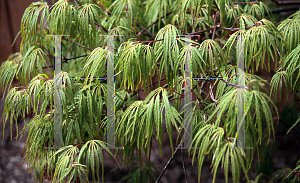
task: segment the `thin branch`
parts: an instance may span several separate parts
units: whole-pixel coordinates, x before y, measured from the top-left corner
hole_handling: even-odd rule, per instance
[[[180,99],[184,98],[184,96],[180,96],[182,97],[172,98],[168,101],[177,100],[175,99]]]
[[[216,25],[216,26],[211,27],[208,29],[196,32],[190,33],[188,34],[191,35],[197,34],[209,31],[214,29],[215,27],[221,29],[230,31],[234,32],[235,31],[241,30],[240,28],[236,28],[230,27],[232,28],[221,27],[220,25]],[[254,24],[250,26],[246,27],[248,29],[253,27],[260,23],[262,21],[259,21]]]
[[[88,56],[86,55],[79,55],[81,56],[70,57],[72,58],[67,58],[63,57],[62,59],[67,61],[70,60],[79,58]]]
[[[78,43],[71,40],[70,41],[70,42],[74,44],[83,48],[85,48],[92,51],[93,49],[86,46]],[[63,37],[61,38],[67,41],[68,41],[70,40],[67,38]]]
[[[177,25],[173,25],[176,27],[181,30],[185,35],[186,33],[186,32],[178,26]]]
[[[74,156],[72,161],[71,162],[70,166],[71,164],[72,166],[76,158],[79,154],[79,152],[76,153],[70,156]]]
[[[61,63],[68,63],[68,60],[76,59],[79,58],[88,56],[86,55],[80,55],[82,56],[77,56],[69,58],[62,57],[64,58],[61,59],[65,61]],[[48,66],[42,67],[42,69],[50,68],[55,66],[56,65],[52,65]],[[48,57],[55,58],[55,57],[51,55],[47,55],[50,56]]]
[[[50,54],[49,50],[43,45],[39,43],[36,43],[39,45],[47,51],[49,57],[50,56],[52,58],[54,58],[54,56]]]
[[[78,2],[76,1],[78,0],[74,0],[75,3],[78,9],[79,5],[82,5]]]
[[[236,18],[231,28],[232,30],[234,26],[235,25],[237,20],[242,17],[240,16]]]
[[[197,34],[209,31],[213,29],[214,27],[215,26],[211,27],[208,29],[196,32],[190,33],[189,35]]]
[[[152,34],[144,27],[138,22],[136,22],[135,23],[134,18],[132,18],[132,21],[139,26],[145,31],[153,38],[151,39],[155,39],[155,36]]]
[[[111,12],[107,10],[100,4],[99,4],[94,0],[92,1],[99,6],[103,11],[108,13],[109,15],[113,14]]]
[[[228,81],[221,79],[220,80],[222,81],[228,85],[228,86],[232,86],[236,88],[244,88],[248,90],[250,90],[250,88],[246,86],[233,84],[234,83],[229,83]]]
[[[168,90],[173,92],[179,95],[183,96],[185,94],[181,94],[171,89],[165,88],[165,90]]]
[[[80,47],[88,49],[92,51],[94,49],[84,46],[86,45],[82,45],[71,40],[70,41],[70,42],[78,46],[82,46]],[[62,38],[62,39],[68,41],[69,41],[69,39],[64,37],[63,35]],[[48,31],[50,30],[44,26],[44,29]],[[53,34],[55,35],[54,32]]]
[[[219,27],[221,29],[231,31],[237,31],[242,29],[239,28],[231,28]]]
[[[217,26],[216,23],[217,18],[219,13],[219,11],[215,14],[214,21],[214,26],[213,31],[212,40],[214,40],[215,35]]]
[[[210,97],[214,103],[215,108],[217,111],[217,116],[219,116],[219,111],[217,109],[217,105],[216,104],[217,100],[215,100],[212,89],[211,85],[213,84],[210,84],[209,87],[209,91]],[[221,120],[220,118],[220,122],[221,124]]]
[[[95,27],[98,29],[103,30],[107,33],[108,33],[108,30],[101,24],[99,25],[96,21],[95,23]],[[100,27],[101,25],[102,29]],[[90,23],[90,22],[89,21],[89,23]]]
[[[253,1],[251,2],[233,2],[233,4],[248,4],[261,3],[257,1]]]
[[[145,28],[148,29],[149,28],[153,25],[159,21],[157,20],[164,18],[164,16],[163,16],[159,18],[153,22],[148,26]],[[144,29],[140,31],[136,36],[137,39],[145,30]],[[167,16],[171,14],[173,12],[170,12],[166,14]]]
[[[186,183],[188,183],[188,181],[186,171],[184,160],[184,151],[181,147],[182,160],[184,173]]]
[[[210,89],[209,93],[212,100],[215,104],[216,109],[217,108],[216,103],[217,101],[214,97],[214,96],[211,85],[213,84],[210,84],[209,87],[209,91]]]
[[[28,87],[24,86],[19,86],[17,87],[13,87],[16,88],[21,88],[28,89]]]
[[[145,87],[142,88],[134,92],[131,96],[132,97],[138,93],[146,89],[145,88]],[[156,81],[151,84],[146,87],[148,88],[153,85],[158,83],[160,81]],[[165,77],[160,80],[161,81],[162,81],[166,79]]]
[[[137,41],[137,43],[152,43],[164,40],[165,39],[161,39],[159,40],[146,41]]]
[[[181,147],[181,144],[179,144],[174,152],[173,156],[171,157],[165,166],[163,170],[155,182],[156,183],[158,183],[165,172],[171,162],[177,153],[179,148],[180,149],[181,149],[180,145]]]
[[[215,108],[217,111],[217,116],[219,116],[219,111],[217,109],[217,105],[216,104],[217,100],[215,100],[212,89],[211,84],[212,86],[211,82],[209,88],[210,91],[209,91],[211,99],[213,100]],[[223,124],[224,124],[221,119],[220,117],[220,123],[223,128]],[[226,136],[226,132],[224,128],[225,134],[224,132],[224,136]],[[222,115],[220,116],[224,116],[226,115]]]
[[[148,89],[150,86],[154,86],[153,85],[158,83],[159,81],[159,80],[154,82],[148,86],[147,85]],[[160,80],[161,81],[162,81],[166,79],[166,77],[165,77]],[[145,87],[139,90],[137,91],[143,91]]]

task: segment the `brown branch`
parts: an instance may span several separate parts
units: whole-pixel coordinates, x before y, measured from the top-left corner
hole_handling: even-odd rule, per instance
[[[93,49],[81,44],[75,42],[71,40],[70,41],[70,42],[74,44],[83,48],[85,48],[92,51]],[[70,40],[67,38],[63,37],[61,38],[67,41],[68,41]]]
[[[153,25],[159,21],[157,20],[164,18],[164,16],[163,16],[159,18],[153,22],[148,26],[145,28],[147,29],[151,27]],[[143,30],[139,32],[136,36],[137,39],[145,30],[143,28]],[[171,14],[173,12],[170,12],[166,14],[167,16]]]
[[[217,111],[217,116],[219,116],[219,110],[217,110],[217,105],[216,104],[217,100],[215,98],[213,94],[212,87],[211,86],[212,84],[209,85],[209,89],[210,91],[209,92],[210,96],[214,103],[215,108]],[[223,127],[223,123],[220,117],[220,123]],[[225,132],[224,136],[226,134],[226,130]]]
[[[70,57],[72,58],[67,58],[63,57],[62,59],[67,61],[70,60],[79,58],[88,56],[86,55],[79,55],[81,56]]]
[[[165,90],[171,91],[178,94],[179,95],[183,96],[185,94],[181,94],[171,89],[165,88]]]
[[[211,27],[208,29],[196,32],[190,33],[187,34],[192,36],[193,36],[193,35],[205,32],[212,30],[214,30],[213,34],[213,38],[212,39],[214,38],[214,35],[217,28],[219,28],[224,30],[233,31],[231,32],[237,31],[242,29],[238,28],[231,28],[233,27],[229,28],[221,27],[220,25],[216,25],[212,27]],[[159,40],[143,41],[137,41],[137,43],[149,43],[149,44],[160,41],[164,40],[165,39],[161,39]],[[257,25],[262,22],[260,21],[259,21],[254,24],[250,26],[246,27],[248,29]],[[176,36],[179,37],[181,36]]]
[[[36,44],[39,45],[47,51],[49,57],[50,56],[52,58],[54,58],[54,56],[50,54],[49,50],[43,45],[39,43]]]
[[[138,22],[135,22],[133,17],[132,16],[132,21],[139,26],[145,31],[153,38],[151,39],[155,39],[155,36],[152,34],[144,27]]]
[[[231,28],[219,27],[221,29],[231,31],[237,31],[241,29],[239,28]]]
[[[196,32],[190,33],[189,35],[197,34],[209,31],[213,29],[215,27],[211,27],[208,29]]]
[[[71,40],[70,41],[70,42],[78,46],[82,46],[80,47],[88,49],[92,51],[94,49],[84,46],[86,45],[82,45]],[[62,39],[68,41],[69,41],[69,39],[64,37],[63,35],[62,38]],[[44,26],[44,29],[48,31],[50,30]],[[56,34],[54,33],[53,33],[54,35]]]
[[[178,26],[177,25],[173,25],[176,27],[181,30],[185,35],[186,33],[186,32]]]
[[[216,24],[216,20],[218,16],[219,12],[219,11],[213,16],[215,16],[214,19],[214,25],[213,32],[212,39],[213,41],[215,36],[217,25]]]
[[[248,90],[250,90],[250,88],[246,86],[233,84],[234,83],[229,83],[228,81],[221,79],[220,80],[222,81],[228,85],[228,86],[232,86],[236,88],[244,88]]]
[[[65,61],[61,63],[68,63],[68,60],[76,59],[79,58],[88,56],[86,55],[80,55],[82,56],[77,56],[69,58],[62,57],[64,58],[61,59]],[[55,65],[52,65],[48,66],[42,67],[42,69],[51,68],[51,67],[55,67]],[[51,55],[47,55],[50,56],[48,57],[55,58],[55,57]]]
[[[79,5],[80,6],[82,5],[76,0],[74,0],[75,3],[78,9]]]
[[[241,16],[240,16],[236,18],[231,28],[232,30],[236,22],[240,17],[241,19]]]
[[[248,4],[261,3],[257,1],[253,1],[251,2],[233,2],[233,4]]]
[[[215,28],[215,27],[221,29],[230,31],[234,32],[235,31],[242,30],[239,28],[233,28],[233,25],[231,28],[221,27],[220,25],[216,25],[216,26],[211,27],[208,29],[196,32],[190,33],[188,34],[191,35],[197,34],[209,31]],[[253,27],[260,23],[262,21],[259,21],[254,24],[250,26],[246,27],[248,29]]]
[[[160,39],[160,40],[146,41],[137,41],[137,43],[152,43],[164,40],[165,39]]]
[[[145,88],[145,87],[142,88],[134,92],[131,96],[132,97],[138,93],[146,89]],[[158,83],[159,81],[159,80],[157,81],[156,81],[146,87],[148,88],[153,85]],[[167,78],[162,78],[160,81],[162,81],[166,79]]]
[[[165,172],[171,162],[177,153],[179,148],[180,150],[181,148],[180,149],[181,144],[179,144],[176,149],[173,155],[169,160],[165,166],[163,170],[155,182],[156,183],[158,183]]]
[[[100,26],[102,27],[102,30],[104,30],[107,34],[108,32],[108,30],[103,26],[101,25],[103,24],[99,25],[96,21],[95,23],[95,26],[96,28],[101,30]],[[90,21],[89,23],[91,24]]]
[[[182,159],[183,167],[185,179],[185,183],[189,183],[188,182],[186,171],[184,160],[184,151],[185,150],[181,149]]]
[[[21,88],[28,89],[28,87],[24,86],[19,86],[17,87],[13,87],[16,88]]]
[[[177,99],[181,99],[185,97],[183,96],[175,98],[168,99],[170,100],[168,101],[176,100]]]
[[[100,4],[99,4],[94,0],[92,1],[99,6],[103,11],[108,13],[109,15],[113,14],[111,12],[107,10]]]

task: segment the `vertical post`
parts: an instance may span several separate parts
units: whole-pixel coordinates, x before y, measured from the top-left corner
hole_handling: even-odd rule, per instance
[[[191,87],[191,82],[192,74],[191,61],[192,57],[191,48],[191,42],[187,41],[191,39],[191,37],[192,36],[188,35],[184,37],[186,38],[185,42],[185,65],[184,74],[185,86],[184,105],[185,106],[184,113],[184,145],[183,149],[189,149],[190,146],[191,148],[192,134],[192,127],[191,123],[193,114],[191,113],[192,109],[192,105],[191,104],[192,100]]]
[[[61,89],[62,83],[62,75],[61,70],[62,72],[61,65],[62,55],[61,44],[61,40],[62,36],[70,36],[68,35],[46,35],[49,36],[54,36],[55,40],[55,62],[54,60],[55,65],[54,70],[54,103],[55,107],[54,114],[54,149],[58,149],[62,147],[63,146],[62,129],[62,87]]]
[[[245,95],[245,70],[244,51],[244,38],[242,35],[238,35],[237,38],[237,84],[244,87],[237,88],[237,139],[236,147],[246,149],[250,149],[253,147],[245,147],[245,110],[244,112],[245,105],[245,98],[244,93]]]
[[[54,80],[54,101],[55,105],[54,124],[54,148],[57,149],[61,148],[63,146],[62,137],[62,108],[61,104],[62,102],[62,91],[61,87],[62,83],[61,66],[61,59],[62,55],[61,50],[61,35],[55,35],[55,61]]]
[[[115,129],[115,117],[114,115],[115,111],[114,104],[115,86],[114,81],[115,83],[114,72],[114,36],[112,35],[108,35],[107,42],[108,46],[107,59],[107,140],[108,148],[114,148],[115,146],[115,135],[114,137]]]

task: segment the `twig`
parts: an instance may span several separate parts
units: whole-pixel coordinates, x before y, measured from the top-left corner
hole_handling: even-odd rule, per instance
[[[137,43],[152,43],[164,40],[165,39],[161,39],[159,40],[146,41],[137,41]]]
[[[82,55],[80,56],[79,56],[68,58],[63,57],[63,58],[61,59],[65,61],[61,63],[68,63],[68,60],[76,59],[79,58],[88,56],[86,55]],[[56,65],[52,65],[48,66],[42,67],[42,69],[50,68],[55,66]],[[49,57],[54,58],[54,56],[50,55],[48,55]]]
[[[239,28],[231,28],[219,27],[221,29],[231,31],[237,31],[242,29]]]
[[[151,152],[152,144],[152,138],[150,141],[150,150],[148,159],[149,165],[150,163]],[[148,168],[147,171],[147,176],[148,174],[150,178],[149,170]]]
[[[188,181],[185,167],[184,158],[184,151],[181,147],[182,160],[184,173],[186,183],[188,183]]]
[[[209,91],[210,95],[211,98],[215,104],[216,109],[217,108],[216,103],[217,101],[214,97],[211,85],[213,84],[211,84],[209,85],[210,93]]]
[[[184,98],[184,96],[180,96],[182,97],[172,98],[169,100],[170,101],[178,99]]]
[[[153,39],[155,39],[155,36],[152,34],[144,27],[138,22],[136,22],[135,23],[134,18],[132,18],[132,21],[139,26],[149,34],[152,38]]]
[[[145,87],[142,88],[134,92],[131,96],[132,97],[138,93],[146,89],[145,88]],[[146,87],[148,88],[153,85],[158,83],[159,81],[158,79],[158,81],[154,82],[151,84]],[[165,80],[167,78],[162,78],[160,81],[161,81]]]
[[[185,35],[186,33],[186,32],[178,26],[177,25],[173,25],[176,27],[181,30]]]
[[[248,90],[250,90],[250,88],[246,86],[233,84],[234,83],[229,83],[228,81],[221,79],[220,80],[222,81],[228,85],[228,86],[232,86],[236,88],[244,88]]]
[[[77,7],[78,8],[80,4],[78,4],[80,3],[76,1],[78,0],[74,0],[75,3]]]
[[[185,94],[181,94],[171,89],[165,88],[165,90],[168,90],[173,92],[179,95],[183,96]]]
[[[217,108],[216,102],[218,101],[216,100],[215,100],[212,89],[211,84],[209,86],[209,91],[210,89],[209,93],[211,98],[214,103],[215,108],[217,111],[217,116],[219,116],[219,112]],[[221,118],[220,121],[221,123]]]
[[[86,55],[79,55],[81,56],[77,56],[69,58],[62,58],[62,59],[67,61],[70,60],[79,58],[88,56]]]
[[[19,86],[17,87],[13,87],[16,88],[21,88],[28,89],[28,87],[24,86]]]
[[[189,35],[197,34],[209,31],[213,29],[214,27],[215,26],[211,27],[208,29],[196,32],[190,33]]]
[[[215,100],[212,89],[211,85],[213,84],[210,84],[209,88],[210,92],[210,96],[214,103],[215,108],[217,111],[217,116],[219,116],[219,111],[217,109],[217,105],[216,104],[217,100]],[[220,123],[222,126],[223,128],[223,123],[220,117]],[[226,130],[225,133],[226,135]],[[222,114],[221,116],[223,116]]]
[[[85,48],[92,51],[93,49],[81,44],[75,42],[71,40],[70,41],[70,42],[74,44],[83,48]],[[67,38],[63,37],[61,38],[67,41],[68,41],[70,40]]]
[[[236,18],[231,28],[232,30],[234,26],[235,25],[237,20],[242,17],[240,16]]]
[[[92,51],[94,49],[84,46],[86,45],[82,45],[71,40],[70,41],[70,42],[78,46],[82,46],[80,47],[88,49]],[[62,39],[68,41],[69,41],[69,39],[64,37],[63,35],[62,38]],[[48,31],[50,30],[44,26],[44,29]],[[54,35],[56,34],[54,33],[53,33]]]
[[[197,34],[209,31],[215,28],[215,27],[221,29],[231,31],[235,32],[234,31],[242,30],[239,28],[234,28],[230,27],[232,28],[221,27],[220,25],[216,25],[216,26],[211,27],[208,29],[196,32],[190,33],[188,34],[191,35]],[[246,27],[248,29],[255,26],[261,22],[262,21],[259,21],[254,24],[250,26]]]
[[[159,19],[164,18],[164,16],[163,16],[159,18],[150,24],[150,25],[145,28],[147,29],[151,27],[151,26],[158,22]],[[136,36],[137,39],[145,30],[144,29],[140,31]],[[173,12],[170,12],[166,14],[167,16],[171,14]]]
[[[173,156],[171,157],[165,166],[163,170],[155,182],[156,183],[158,183],[165,172],[171,162],[177,153],[178,151],[178,149],[180,149],[181,144],[179,144],[174,152]]]
[[[92,1],[99,6],[103,11],[108,13],[109,15],[113,14],[111,12],[107,10],[100,4],[99,4],[94,0]]]
[[[72,162],[71,160],[70,166],[72,166],[74,162],[74,161],[78,155],[80,153],[78,152],[70,156],[74,156]]]
[[[212,39],[213,41],[215,36],[217,25],[216,24],[216,20],[219,13],[219,11],[215,14],[214,21],[214,25],[213,32]]]
[[[253,1],[251,2],[233,2],[233,4],[248,4],[261,3],[257,1]]]
[[[49,50],[43,45],[39,43],[36,43],[39,45],[47,51],[49,57],[50,56],[52,58],[54,58],[54,56],[50,54]]]
[[[153,83],[146,87],[149,87],[148,88],[153,85],[158,83],[159,81],[159,80],[154,82]],[[162,81],[166,79],[166,77],[165,77],[160,80],[160,81]],[[141,91],[145,90],[145,88],[144,90],[145,86],[144,88],[141,89],[137,91]]]
[[[96,28],[101,30],[100,25],[102,28],[102,30],[104,30],[107,34],[108,32],[108,30],[101,24],[99,25],[96,21],[95,24],[95,26]],[[89,23],[90,23],[90,22],[89,21]]]

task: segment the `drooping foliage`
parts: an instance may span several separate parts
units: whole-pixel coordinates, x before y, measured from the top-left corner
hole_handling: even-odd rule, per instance
[[[253,158],[263,159],[266,145],[275,138],[274,118],[278,117],[277,103],[281,100],[283,90],[290,90],[299,95],[300,57],[300,11],[278,24],[270,21],[272,15],[267,5],[262,2],[234,2],[230,0],[86,0],[59,0],[52,5],[42,1],[32,3],[25,11],[21,23],[22,42],[20,46],[20,53],[13,54],[0,66],[0,82],[7,93],[2,117],[4,125],[18,129],[16,122],[20,119],[31,118],[17,137],[26,135],[25,160],[35,172],[37,180],[49,179],[53,182],[89,182],[89,177],[95,182],[104,182],[104,156],[109,155],[113,161],[121,158],[123,165],[131,165],[130,173],[122,179],[131,182],[154,182],[156,168],[149,160],[152,151],[151,147],[152,141],[158,141],[160,154],[162,157],[162,145],[168,143],[173,154],[183,145],[184,139],[182,135],[186,129],[185,119],[190,119],[192,132],[191,146],[188,151],[193,162],[197,160],[199,183],[201,179],[201,169],[206,156],[211,162],[214,183],[218,168],[223,168],[226,183],[231,175],[233,182],[239,182],[243,179],[249,182],[257,182],[264,179],[259,171],[257,178],[251,176]],[[124,148],[111,152],[111,145],[106,143],[107,137],[109,116],[107,108],[110,87],[106,79],[109,74],[107,59],[113,56],[114,64],[114,88],[115,146]],[[239,90],[243,90],[244,104],[245,145],[253,149],[244,149],[237,137],[237,117],[236,108]],[[62,35],[62,71],[60,75],[55,75],[55,42],[54,35]],[[277,172],[271,179],[295,182],[299,181],[299,177],[291,173],[300,169],[298,165]],[[55,122],[58,110],[55,97],[58,92],[60,96],[61,110],[60,122],[62,147],[55,149]],[[275,72],[269,84],[255,73],[260,69]],[[239,49],[244,50],[245,69],[243,74],[238,73]],[[191,93],[186,92],[188,83],[186,61],[191,58]],[[239,37],[244,37],[244,48],[237,48]],[[184,98],[189,94],[193,95],[191,100],[183,105]],[[288,130],[296,129],[300,118]],[[244,77],[245,85],[240,85],[240,75]],[[19,80],[19,86],[12,85],[14,79]],[[61,81],[59,90],[55,85],[55,81]],[[110,37],[114,37],[112,50]],[[270,84],[270,92],[266,86]]]

